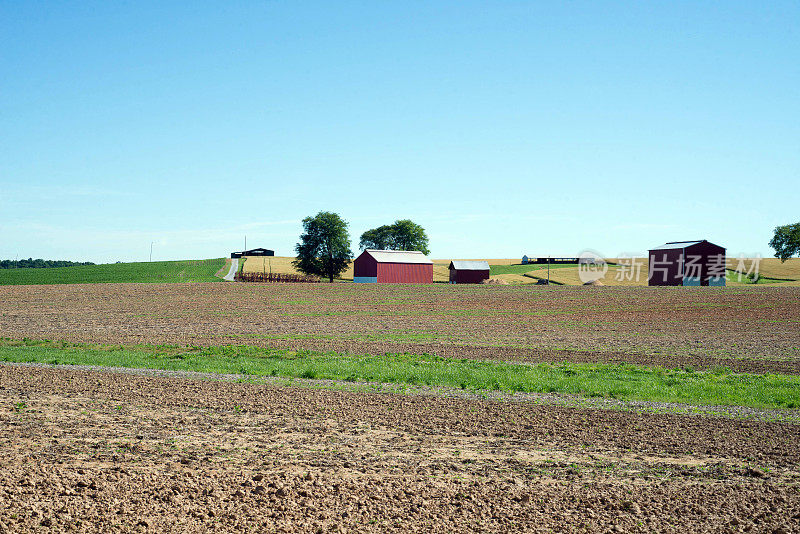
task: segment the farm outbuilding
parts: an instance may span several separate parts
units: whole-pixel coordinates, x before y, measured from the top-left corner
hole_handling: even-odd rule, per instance
[[[417,251],[399,251],[366,249],[354,262],[354,283],[392,283],[415,284],[428,284],[433,283],[433,262],[422,253]]]
[[[706,240],[670,242],[649,251],[649,262],[648,285],[653,286],[725,286],[726,249],[718,245],[711,243]]]
[[[247,251],[235,252],[231,253],[231,258],[240,258],[244,256],[274,256],[274,251],[269,249],[261,248],[254,248],[256,249],[245,250]]]
[[[463,261],[453,260],[449,265],[449,279],[450,283],[465,284],[478,284],[485,280],[489,279],[490,275],[490,267],[487,261]]]

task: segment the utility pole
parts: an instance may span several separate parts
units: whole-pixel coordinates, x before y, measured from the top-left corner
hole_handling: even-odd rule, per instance
[[[548,285],[550,285],[550,256],[548,256],[548,266],[547,275]]]
[[[244,237],[244,251],[248,250],[247,249],[246,240],[246,234]]]
[[[152,262],[153,245],[154,243],[155,242],[151,241],[150,252],[150,257],[149,261]]]

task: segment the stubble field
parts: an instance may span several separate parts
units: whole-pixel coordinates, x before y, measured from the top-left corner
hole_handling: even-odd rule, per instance
[[[318,386],[215,379],[211,376],[134,374],[93,369],[2,365],[0,375],[0,531],[282,531],[335,532],[339,531],[784,532],[800,531],[800,424],[759,418],[714,417],[482,398],[478,395],[401,394]],[[448,357],[518,361],[625,361],[639,364],[800,374],[800,291],[796,288],[695,289],[402,286],[195,284],[111,285],[0,287],[0,337],[112,344],[247,345],[338,350],[343,353],[428,352]]]

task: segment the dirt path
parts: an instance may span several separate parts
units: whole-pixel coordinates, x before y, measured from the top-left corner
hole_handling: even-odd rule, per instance
[[[63,369],[3,366],[0,379],[0,531],[25,532],[36,530],[199,532],[216,531],[367,532],[536,531],[631,532],[724,531],[791,532],[800,530],[800,425],[672,415],[650,415],[483,400],[344,392]]]

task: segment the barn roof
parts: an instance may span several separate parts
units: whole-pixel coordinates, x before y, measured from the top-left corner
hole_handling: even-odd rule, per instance
[[[452,260],[449,266],[449,269],[462,270],[473,270],[478,271],[489,270],[490,267],[487,261],[464,261]]]
[[[401,251],[368,249],[364,251],[371,256],[379,263],[395,263],[418,264],[431,264],[434,263],[421,252],[417,251]]]
[[[708,241],[704,240],[695,240],[693,241],[683,241],[669,242],[663,245],[654,248],[649,250],[669,250],[682,249]],[[709,244],[714,244],[709,242]]]

